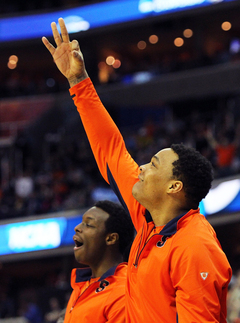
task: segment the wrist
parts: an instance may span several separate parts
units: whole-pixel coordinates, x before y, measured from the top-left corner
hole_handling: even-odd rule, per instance
[[[76,77],[76,76],[68,78],[68,80],[70,87],[72,87],[84,80],[88,78],[89,77],[87,73],[88,72],[85,72],[81,75]]]

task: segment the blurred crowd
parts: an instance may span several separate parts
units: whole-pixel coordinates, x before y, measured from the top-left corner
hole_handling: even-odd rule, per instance
[[[8,284],[4,283],[0,291],[0,321],[4,323],[56,323],[63,310],[65,309],[71,293],[71,288],[67,277],[68,276],[62,273],[56,274],[51,273],[51,275],[47,275],[45,280],[40,288],[40,285],[35,283],[27,284],[27,287],[15,288],[15,292],[13,292],[13,285],[10,281]]]
[[[99,174],[84,132],[75,136],[66,136],[63,125],[62,129],[56,133],[46,133],[43,142],[38,143],[40,153],[36,154],[36,148],[33,150],[32,135],[23,131],[17,138],[10,151],[0,148],[1,163],[0,168],[0,219],[76,209],[90,206],[94,201],[93,196],[94,190],[101,186],[106,187]],[[139,164],[146,163],[156,151],[168,146],[174,142],[182,142],[197,149],[211,161],[215,169],[215,177],[229,176],[238,173],[240,156],[239,151],[239,99],[229,98],[219,105],[219,109],[202,107],[195,108],[194,103],[188,111],[184,105],[178,109],[186,111],[185,115],[179,113],[171,107],[159,107],[159,111],[164,110],[163,114],[157,118],[150,116],[142,120],[137,125],[122,129],[128,148],[132,155]],[[161,58],[157,55],[123,63],[120,69],[108,68],[108,77],[104,79],[107,83],[118,82],[143,82],[157,75],[229,62],[234,62],[240,59],[240,45],[229,49],[218,45],[210,55],[201,55],[197,57],[192,53],[186,51],[178,52],[178,56],[167,55]],[[50,78],[46,76],[46,71],[31,74],[28,70],[22,73],[16,69],[7,76],[1,75],[0,94],[2,98],[11,98],[32,95],[40,95],[46,93],[63,92],[67,93],[68,85],[65,79],[61,77],[59,72],[55,69]],[[100,87],[101,76],[100,69],[98,77],[93,75],[94,83]]]
[[[58,138],[55,142],[46,142],[46,150],[37,162],[35,156],[31,154],[31,149],[28,145],[27,139],[19,137],[13,150],[19,161],[19,169],[15,171],[16,164],[9,168],[9,157],[2,157],[2,182],[0,194],[0,218],[10,218],[35,214],[42,214],[66,210],[80,209],[84,207],[92,204],[91,195],[91,191],[98,183],[99,176],[90,149],[86,140],[80,140],[77,138],[72,142],[65,142],[63,137],[63,141],[58,142]],[[51,138],[55,136],[49,135]]]
[[[169,52],[163,55],[157,52],[155,55],[148,53],[131,57],[130,54],[126,54],[121,63],[121,66],[117,69],[102,62],[102,63],[95,67],[91,64],[87,65],[92,79],[95,85],[100,86],[106,84],[118,83],[127,84],[145,82],[168,73],[183,71],[232,62],[240,62],[240,39],[232,40],[237,44],[233,46],[229,44],[225,45],[220,43],[216,47],[212,53],[204,53],[200,51],[196,54],[194,51],[189,49]],[[4,98],[44,94],[49,93],[56,93],[68,90],[68,85],[65,80],[55,68],[52,68],[50,72],[42,69],[38,70],[34,66],[35,70],[21,69],[17,68],[14,70],[3,72],[0,77],[0,97]],[[100,53],[100,48],[95,51]]]
[[[81,124],[76,131],[71,126],[71,136],[67,135],[63,128],[57,134],[46,133],[41,144],[31,143],[31,134],[23,133],[18,136],[13,146],[8,149],[0,147],[1,167],[0,179],[1,183],[0,192],[0,219],[19,217],[31,215],[78,209],[91,206],[94,201],[94,193],[98,187],[108,188],[98,170],[85,134]],[[146,117],[141,124],[121,128],[128,150],[139,165],[148,162],[155,153],[161,149],[169,146],[173,143],[182,142],[187,145],[194,147],[212,162],[215,172],[215,178],[230,176],[240,172],[240,128],[238,112],[239,108],[239,103],[237,99],[229,99],[225,104],[225,108],[202,111],[192,109],[190,114],[178,116],[170,106],[159,107],[160,115]],[[77,112],[75,117],[80,122]]]
[[[239,323],[240,321],[240,271],[239,271],[233,276],[232,281],[232,283],[228,293],[228,323]]]

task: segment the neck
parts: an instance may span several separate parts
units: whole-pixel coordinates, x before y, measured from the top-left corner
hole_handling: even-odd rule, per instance
[[[180,215],[189,211],[183,208],[175,207],[173,205],[167,206],[165,205],[158,208],[156,208],[150,211],[149,209],[149,211],[152,217],[155,226],[161,226],[165,225],[174,218]]]
[[[123,262],[123,258],[121,254],[116,254],[118,255],[115,255],[106,259],[106,258],[100,263],[96,265],[91,265],[90,267],[92,271],[92,276],[93,278],[97,277],[101,277],[104,273],[114,266],[116,266],[120,263]]]

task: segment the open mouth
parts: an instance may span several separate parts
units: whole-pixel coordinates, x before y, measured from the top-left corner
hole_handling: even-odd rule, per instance
[[[74,248],[75,250],[83,246],[83,242],[79,241],[75,238],[73,239],[75,244]]]

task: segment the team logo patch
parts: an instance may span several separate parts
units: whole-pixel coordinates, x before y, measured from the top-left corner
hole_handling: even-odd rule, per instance
[[[208,276],[208,272],[201,272],[200,274],[202,279],[205,280],[206,280],[206,279]]]
[[[96,289],[96,293],[98,293],[102,291],[110,284],[107,280],[104,280],[100,282],[100,286]]]
[[[156,246],[160,248],[163,247],[167,239],[165,239],[167,238],[163,236],[161,239],[162,240],[159,240],[156,244]]]

